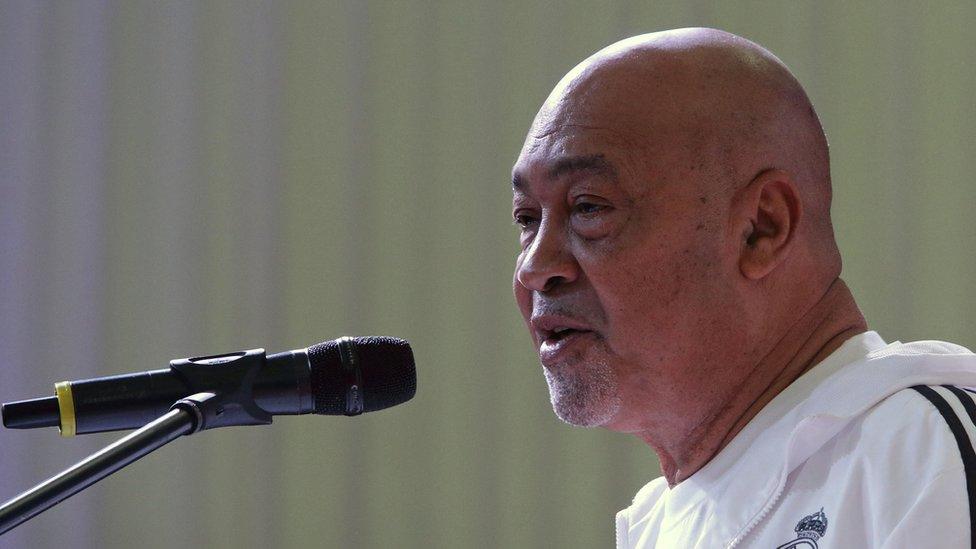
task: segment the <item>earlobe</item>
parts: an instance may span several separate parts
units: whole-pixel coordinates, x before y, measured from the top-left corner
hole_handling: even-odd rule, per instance
[[[738,216],[738,222],[744,229],[744,237],[740,244],[739,259],[740,272],[749,279],[756,280],[764,278],[783,262],[792,248],[801,214],[801,204],[798,191],[791,175],[783,170],[769,169],[762,172],[740,191],[734,214]]]

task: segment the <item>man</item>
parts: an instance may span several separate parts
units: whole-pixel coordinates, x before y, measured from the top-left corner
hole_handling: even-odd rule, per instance
[[[522,239],[514,280],[515,296],[538,350],[556,414],[569,424],[603,427],[639,436],[657,453],[664,476],[647,484],[617,517],[617,544],[622,547],[970,547],[976,489],[976,455],[972,447],[976,403],[961,387],[976,387],[976,357],[962,347],[938,342],[888,345],[867,325],[841,275],[841,261],[830,221],[831,186],[827,142],[816,113],[795,77],[774,55],[748,40],[714,29],[684,29],[634,37],[605,48],[577,66],[560,81],[535,118],[513,170],[513,215]]]

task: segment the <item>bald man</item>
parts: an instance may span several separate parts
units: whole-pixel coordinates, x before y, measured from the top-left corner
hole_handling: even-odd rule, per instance
[[[841,261],[830,221],[831,183],[826,136],[807,96],[787,67],[769,51],[738,36],[712,29],[683,29],[634,37],[609,46],[582,62],[560,81],[535,117],[513,171],[513,217],[520,230],[521,249],[514,277],[514,294],[538,351],[556,415],[572,425],[604,427],[640,437],[657,455],[664,475],[641,488],[630,507],[617,514],[618,547],[970,547],[976,514],[976,458],[971,441],[976,405],[965,388],[976,387],[976,357],[964,348],[943,342],[887,343],[868,327],[841,275]]]

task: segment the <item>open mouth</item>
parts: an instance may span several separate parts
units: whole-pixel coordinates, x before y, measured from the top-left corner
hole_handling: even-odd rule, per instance
[[[571,328],[557,328],[546,335],[545,342],[552,344],[568,338],[576,334],[582,333],[585,331]]]
[[[579,344],[586,342],[588,334],[592,334],[592,331],[572,328],[567,328],[557,327],[556,329],[543,333],[544,338],[539,347],[539,356],[543,365],[548,366],[553,366],[557,364],[566,353],[572,352],[571,349],[577,348]]]

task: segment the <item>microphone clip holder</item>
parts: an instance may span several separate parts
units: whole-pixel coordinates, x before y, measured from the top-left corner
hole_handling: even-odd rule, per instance
[[[272,424],[272,415],[256,404],[253,392],[254,383],[260,369],[265,363],[265,349],[253,349],[230,354],[172,360],[170,364],[171,370],[188,380],[188,386],[204,387],[208,389],[178,400],[170,409],[182,409],[190,413],[194,420],[194,426],[190,434],[198,431],[229,426]]]

